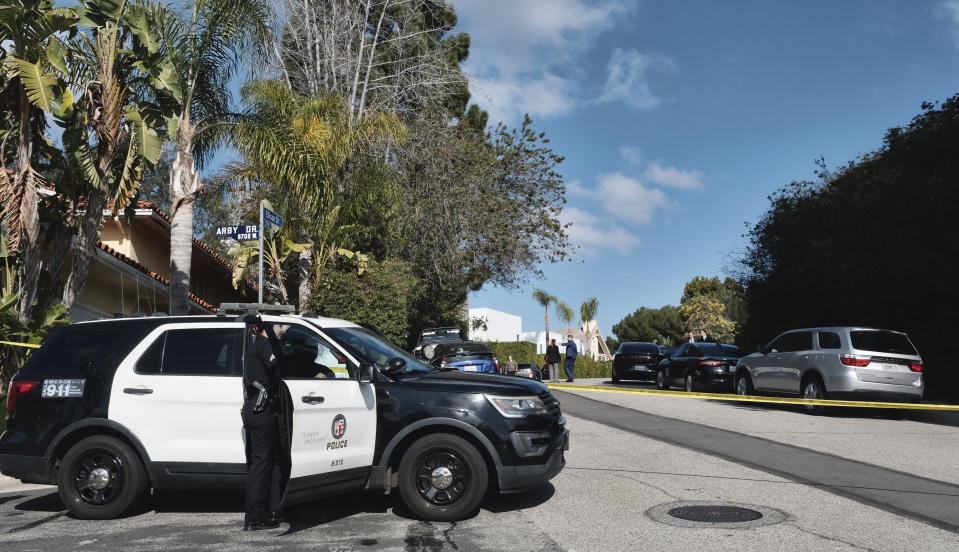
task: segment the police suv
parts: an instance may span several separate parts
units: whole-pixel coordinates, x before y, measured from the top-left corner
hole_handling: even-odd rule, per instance
[[[360,488],[390,493],[396,487],[404,503],[417,517],[437,521],[459,520],[474,512],[489,488],[512,494],[544,483],[563,470],[569,435],[557,401],[543,383],[519,378],[438,369],[425,365],[371,329],[342,320],[260,312],[279,359],[284,382],[280,402],[281,452],[287,505]],[[245,443],[241,418],[243,353],[247,331],[240,316],[210,316],[130,318],[77,323],[56,331],[11,381],[7,406],[6,430],[0,437],[0,472],[27,482],[57,484],[62,502],[79,519],[110,519],[135,509],[152,490],[242,489],[246,471]]]

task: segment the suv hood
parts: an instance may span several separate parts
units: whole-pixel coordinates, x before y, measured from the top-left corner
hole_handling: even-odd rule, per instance
[[[511,395],[537,395],[548,390],[547,385],[534,380],[512,376],[492,374],[468,373],[454,370],[433,372],[424,374],[407,374],[400,377],[402,381],[421,391],[438,391],[468,393],[485,393]]]

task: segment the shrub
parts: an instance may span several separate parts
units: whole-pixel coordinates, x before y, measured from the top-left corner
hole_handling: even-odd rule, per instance
[[[486,343],[497,357],[503,366],[511,354],[517,363],[524,363],[533,362],[540,366],[544,364],[543,355],[536,354],[536,344],[522,341],[515,342],[488,342]]]

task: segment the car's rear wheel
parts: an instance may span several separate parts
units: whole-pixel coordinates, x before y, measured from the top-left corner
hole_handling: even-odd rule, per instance
[[[611,377],[612,383],[616,384],[620,382],[620,378],[616,375],[615,370],[616,369],[612,369],[611,372]]]
[[[403,456],[399,466],[399,492],[404,503],[416,516],[429,521],[458,521],[472,514],[478,507],[488,488],[488,474],[485,462],[476,448],[463,438],[448,434],[432,434],[424,437],[413,443]]]
[[[817,376],[810,376],[802,383],[802,398],[807,399],[822,400],[827,398],[826,389],[821,379]],[[819,414],[825,412],[825,406],[821,405],[806,404],[804,407],[807,413],[814,414]]]
[[[737,374],[735,384],[735,391],[737,395],[745,396],[754,394],[754,390],[748,374],[742,372]]]
[[[692,374],[687,374],[685,380],[685,391],[691,393],[697,391],[697,385]]]
[[[58,474],[58,489],[62,502],[73,515],[81,519],[112,519],[120,516],[136,507],[146,495],[150,483],[139,456],[121,440],[108,436],[94,436],[81,440],[68,450],[61,462]]]
[[[656,374],[656,385],[657,389],[662,390],[668,390],[670,386],[668,381],[667,374],[666,370],[658,370]]]

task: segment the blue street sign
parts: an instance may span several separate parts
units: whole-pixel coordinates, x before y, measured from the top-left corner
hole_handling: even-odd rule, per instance
[[[247,225],[241,224],[240,225],[222,226],[217,227],[214,234],[219,238],[231,238],[240,241],[247,241],[259,239],[258,224]]]
[[[278,228],[282,227],[282,217],[263,206],[263,213],[264,223],[265,227],[274,226]]]

